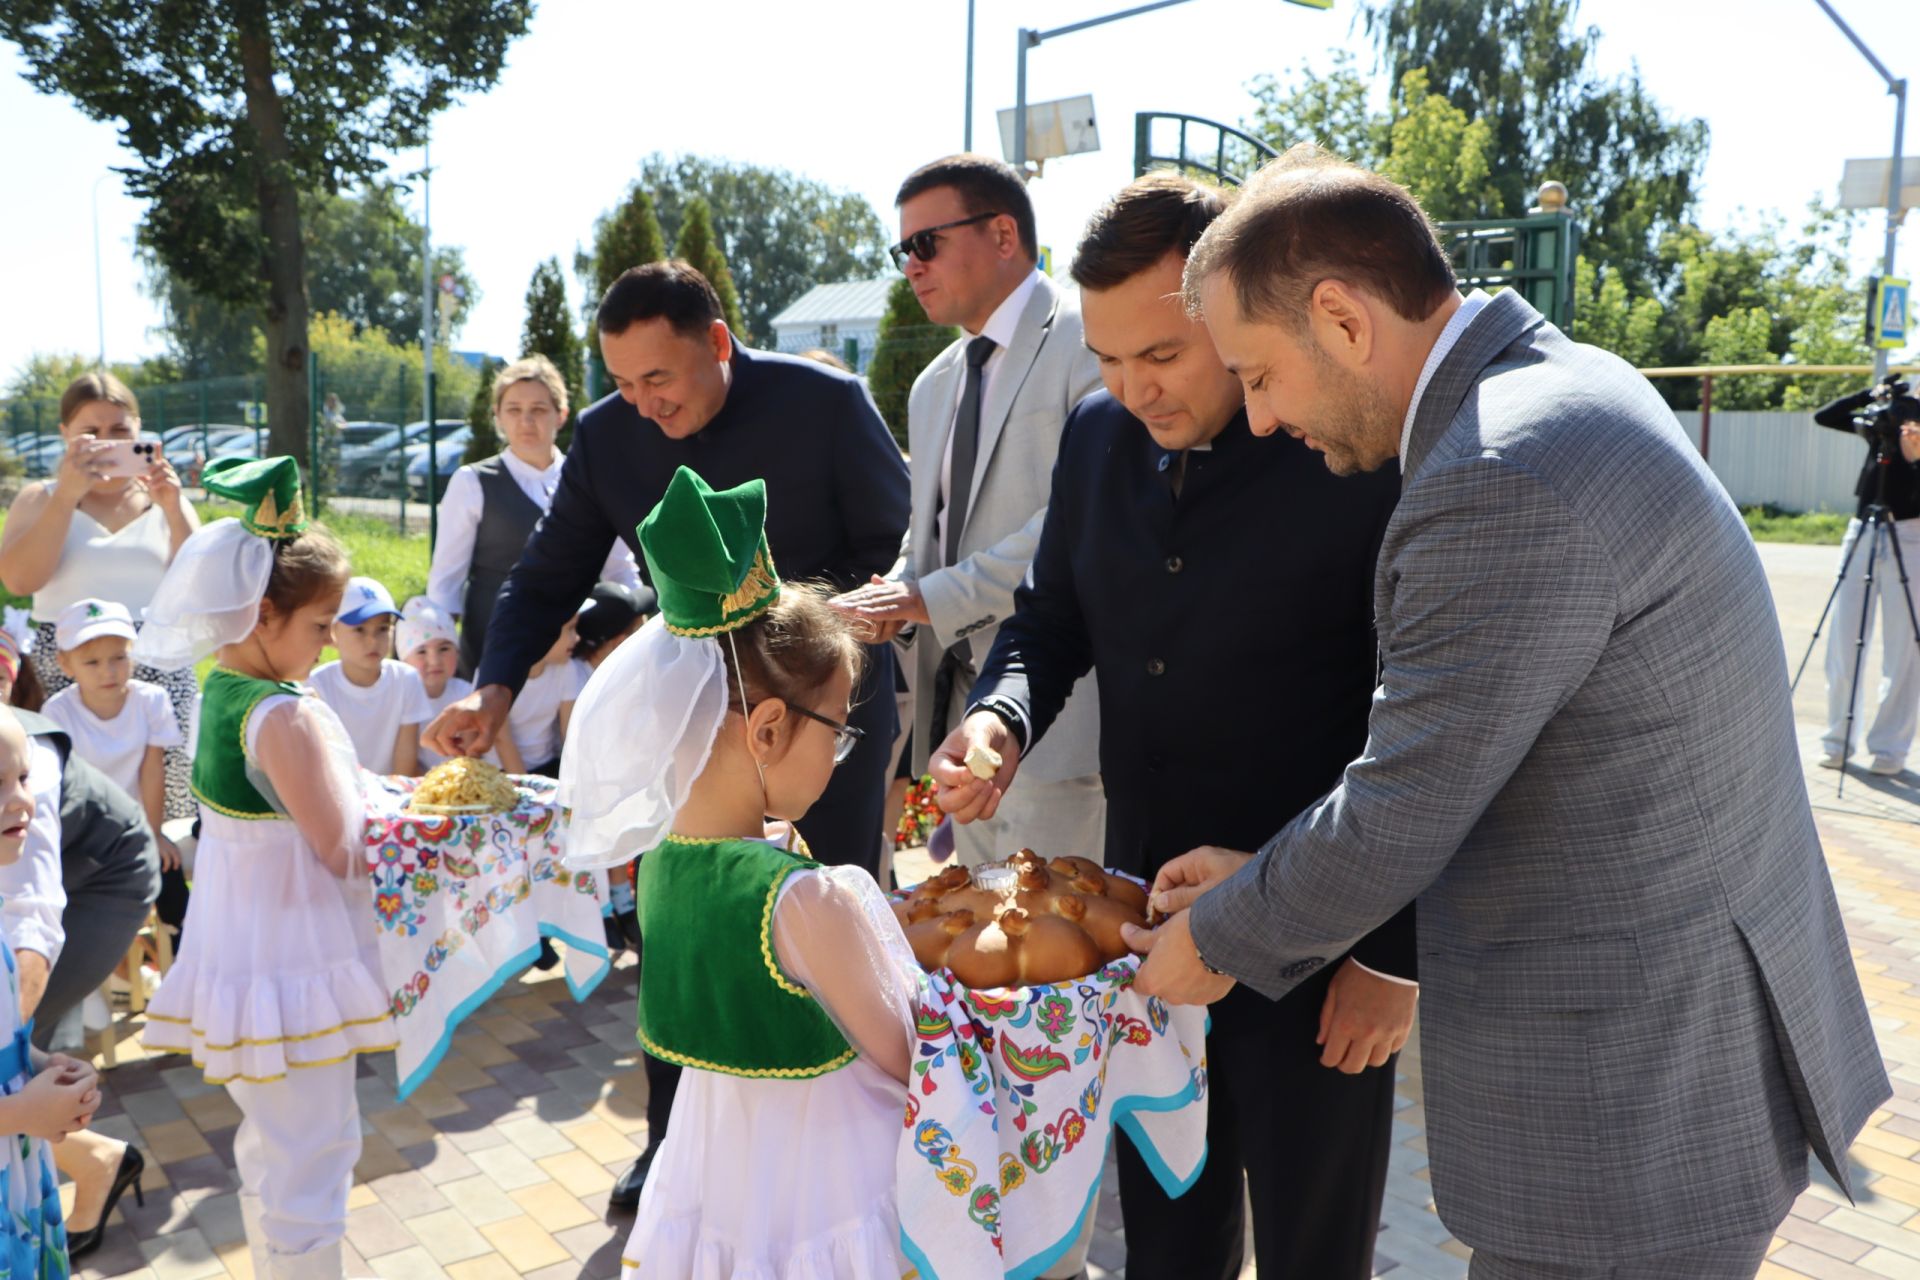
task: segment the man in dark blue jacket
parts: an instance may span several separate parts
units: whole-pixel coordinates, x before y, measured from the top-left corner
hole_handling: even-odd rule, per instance
[[[1370,603],[1376,549],[1398,493],[1394,472],[1340,480],[1307,447],[1281,432],[1264,439],[1250,433],[1239,385],[1180,302],[1186,252],[1223,206],[1220,193],[1169,173],[1134,182],[1094,217],[1073,261],[1088,345],[1098,357],[1105,386],[1068,415],[1032,573],[973,690],[970,714],[931,763],[959,820],[989,813],[1082,674],[1095,670],[1100,694],[1100,764],[1108,801],[1106,864],[1150,880],[1161,864],[1197,845],[1252,847],[1326,792],[1363,745],[1377,666]],[[1208,1163],[1195,1185],[1171,1201],[1124,1135],[1119,1156],[1129,1278],[1233,1279],[1242,1269],[1246,1196],[1260,1274],[1351,1280],[1369,1278],[1390,1147],[1394,1055],[1409,1033],[1417,991],[1411,907],[1277,1004],[1238,988],[1210,1009]],[[991,783],[975,782],[962,761],[974,741],[999,750],[1005,762]]]
[[[678,467],[687,465],[717,490],[762,478],[767,488],[766,534],[776,568],[784,579],[822,582],[842,592],[890,571],[900,555],[909,515],[908,467],[860,380],[811,360],[746,349],[730,334],[711,283],[685,262],[669,261],[632,268],[609,287],[597,314],[601,355],[618,391],[582,412],[551,508],[536,529],[495,604],[473,693],[449,706],[427,728],[422,741],[445,755],[481,755],[492,745],[530,668],[549,648],[592,588],[615,538],[625,541],[646,573],[636,528],[660,499]],[[869,646],[869,659],[849,720],[864,736],[799,826],[813,857],[827,863],[857,865],[879,874],[887,767],[896,726],[893,648]],[[649,1058],[649,1128],[655,1144],[664,1133],[675,1073]],[[637,1204],[646,1158],[614,1189],[615,1204]]]

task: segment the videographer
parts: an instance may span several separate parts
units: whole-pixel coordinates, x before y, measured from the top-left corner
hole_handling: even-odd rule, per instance
[[[1866,599],[1867,554],[1854,555],[1855,544],[1867,526],[1870,505],[1883,502],[1893,518],[1892,530],[1910,572],[1920,572],[1920,463],[1920,402],[1906,393],[1906,386],[1892,379],[1835,400],[1814,413],[1817,425],[1866,437],[1870,448],[1855,488],[1858,503],[1841,548],[1842,575],[1833,605],[1826,665],[1828,714],[1821,766],[1843,769],[1855,743],[1848,742],[1847,721],[1859,653],[1863,652],[1862,609],[1871,629],[1873,604]],[[1901,575],[1890,546],[1882,546],[1873,563],[1874,586],[1887,620],[1882,628],[1883,672],[1878,710],[1865,736],[1872,773],[1893,776],[1903,771],[1920,715],[1920,646],[1915,643],[1908,600],[1902,597]]]

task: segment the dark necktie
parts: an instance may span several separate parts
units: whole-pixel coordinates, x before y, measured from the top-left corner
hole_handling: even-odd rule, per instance
[[[950,496],[946,520],[945,564],[952,565],[959,559],[958,550],[970,503],[970,492],[977,455],[984,365],[997,346],[993,339],[981,335],[971,340],[966,349],[966,379],[953,430],[949,476]]]

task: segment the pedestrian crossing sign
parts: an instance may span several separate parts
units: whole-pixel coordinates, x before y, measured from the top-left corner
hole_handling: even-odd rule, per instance
[[[1881,350],[1896,350],[1908,344],[1908,330],[1910,280],[1883,278],[1879,283],[1874,315],[1875,347]]]

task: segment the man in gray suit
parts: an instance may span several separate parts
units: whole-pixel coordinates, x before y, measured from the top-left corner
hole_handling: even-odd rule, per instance
[[[1269,166],[1193,249],[1185,285],[1224,360],[1243,380],[1254,431],[1288,430],[1345,475],[1401,458],[1403,493],[1378,558],[1375,613],[1383,666],[1365,750],[1333,791],[1252,855],[1199,849],[1168,865],[1154,890],[1173,918],[1148,935],[1140,988],[1182,1002],[1212,1001],[1238,980],[1275,999],[1418,895],[1423,1056],[1435,1200],[1444,1223],[1475,1250],[1474,1277],[1750,1278],[1806,1176],[1809,1147],[1844,1188],[1847,1146],[1888,1091],[1801,777],[1778,627],[1763,570],[1738,513],[1646,381],[1612,355],[1573,343],[1512,292],[1461,299],[1431,224],[1403,188],[1303,147]]]
[[[933,323],[959,326],[966,332],[922,371],[908,399],[912,506],[907,563],[898,581],[878,579],[837,602],[908,648],[914,693],[913,768],[924,774],[929,754],[962,719],[969,692],[1032,561],[1044,517],[1062,424],[1074,404],[1101,385],[1097,359],[1084,347],[1080,316],[1038,266],[1034,212],[1024,184],[1012,168],[987,156],[957,155],[930,162],[907,177],[897,194],[903,240],[891,250]],[[956,828],[956,848],[967,865],[1006,857],[1027,845],[1049,855],[1097,855],[1104,845],[1105,802],[1099,778],[1097,698],[1090,677],[1081,681],[1045,740],[1021,766],[1022,787],[992,820]]]

